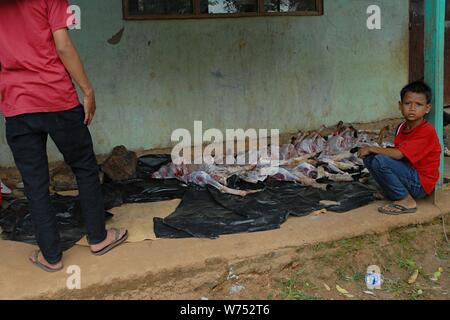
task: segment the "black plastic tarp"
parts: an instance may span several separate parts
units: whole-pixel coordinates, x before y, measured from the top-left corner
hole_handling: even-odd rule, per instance
[[[63,249],[66,250],[71,247],[83,237],[87,232],[78,199],[79,197],[55,195],[51,197],[51,204],[56,213],[58,230],[59,230]],[[28,208],[28,204],[27,200],[15,200],[5,209],[0,212],[0,225],[3,231],[1,235],[3,239],[36,244],[34,228]],[[112,218],[112,214],[105,212],[106,219]]]
[[[136,177],[145,179],[149,178],[151,174],[155,172],[162,166],[171,162],[171,155],[167,154],[157,154],[155,155],[146,155],[139,158],[136,171]]]
[[[103,184],[102,188],[104,199],[104,205],[106,210],[128,203],[150,202],[168,200],[178,198],[182,198],[187,189],[185,184],[175,179],[162,180],[150,179],[151,173],[157,170],[163,165],[170,161],[170,155],[152,155],[139,158],[137,173],[138,178],[125,182],[115,183],[110,181]],[[56,214],[58,227],[63,247],[66,250],[72,246],[77,242],[87,233],[79,204],[78,197],[68,196],[62,196],[57,194],[51,196],[51,205]],[[26,199],[14,200],[6,209],[0,210],[0,226],[3,231],[1,235],[2,239],[24,242],[32,244],[36,244],[34,229],[28,207],[28,203]],[[105,211],[106,219],[113,215]]]
[[[187,185],[180,181],[175,179],[169,179],[165,180],[153,179],[148,178],[147,180],[141,179],[136,179],[124,182],[116,183],[110,182],[102,185],[105,205],[106,210],[123,204],[130,203],[137,203],[161,201],[169,200],[183,197],[187,189]]]
[[[220,235],[243,232],[250,232],[277,229],[290,216],[304,216],[323,208],[336,212],[345,212],[368,204],[374,200],[375,187],[357,182],[340,184],[336,183],[329,185],[329,189],[325,191],[309,187],[304,187],[296,184],[285,182],[269,181],[262,191],[242,197],[222,193],[215,188],[209,187],[201,189],[197,188],[192,188],[185,194],[181,203],[174,213],[164,219],[154,217],[155,233],[157,237],[166,238],[200,237],[207,238],[216,238]],[[327,207],[319,202],[323,199],[340,203]]]
[[[105,210],[128,203],[150,202],[168,200],[178,198],[182,198],[187,189],[186,185],[179,181],[174,179],[170,180],[158,180],[152,179],[146,180],[137,179],[123,183],[107,183],[102,186],[104,196]],[[61,239],[64,249],[68,249],[81,239],[86,234],[86,230],[79,203],[78,197],[68,196],[62,196],[57,194],[51,196],[51,204],[53,209],[56,213]],[[35,244],[34,229],[29,212],[27,199],[14,200],[7,208],[0,211],[0,226],[3,230],[1,237],[6,240],[11,240]],[[113,215],[109,213],[105,213],[107,218]]]

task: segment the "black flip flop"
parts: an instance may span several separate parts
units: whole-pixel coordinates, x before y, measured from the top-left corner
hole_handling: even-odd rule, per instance
[[[386,206],[378,208],[378,211],[385,214],[389,215],[393,215],[410,214],[417,212],[417,207],[415,208],[407,208],[401,205],[395,204],[390,204]],[[387,208],[394,209],[395,209],[399,211],[392,211],[384,209]]]
[[[38,258],[41,251],[40,250],[36,250],[33,254],[33,259],[29,258],[30,262],[34,265],[47,272],[53,273],[56,272],[60,271],[65,267],[63,266],[57,269],[50,268],[44,265],[40,262]],[[33,260],[34,258],[34,262]]]
[[[111,231],[112,229],[115,233],[115,239],[112,243],[101,250],[95,252],[91,250],[92,254],[99,256],[103,255],[110,251],[114,248],[126,241],[128,237],[128,229],[125,233],[121,238],[119,238],[120,232],[120,230],[116,228],[112,228]]]

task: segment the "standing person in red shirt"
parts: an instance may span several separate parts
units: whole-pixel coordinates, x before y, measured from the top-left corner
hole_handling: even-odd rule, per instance
[[[442,150],[435,128],[425,120],[424,116],[430,112],[432,92],[429,86],[422,82],[415,82],[406,86],[401,92],[400,110],[405,119],[398,127],[394,148],[384,148],[372,147],[362,148],[359,152],[359,156],[364,158],[365,165],[382,189],[386,197],[394,202],[378,209],[380,212],[391,215],[396,215],[406,213],[413,213],[417,211],[417,205],[415,199],[423,198],[432,193],[439,179],[440,157]]]
[[[72,169],[77,179],[80,202],[88,232],[91,252],[100,256],[126,240],[128,234],[126,229],[105,229],[105,214],[97,164],[90,133],[87,127],[92,121],[96,108],[95,95],[76,50],[67,31],[70,12],[67,0],[1,0],[0,7],[0,109],[5,118],[6,134],[7,141],[12,151],[16,165],[22,176],[32,218],[35,228],[36,239],[40,250],[35,251],[30,257],[31,262],[45,271],[54,272],[63,269],[61,244],[55,215],[51,210],[49,192],[49,173],[46,146],[48,134],[52,138],[67,163]],[[83,104],[80,104],[72,79],[78,84],[83,94]]]

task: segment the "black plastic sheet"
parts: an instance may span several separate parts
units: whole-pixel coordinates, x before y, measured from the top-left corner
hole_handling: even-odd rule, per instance
[[[148,155],[140,157],[138,161],[136,172],[136,177],[145,179],[150,177],[151,174],[159,170],[161,166],[165,165],[171,162],[171,155],[167,154],[158,154],[156,155]]]
[[[102,186],[104,198],[105,208],[109,209],[115,207],[128,203],[137,203],[161,201],[169,200],[183,197],[187,189],[187,185],[180,181],[175,179],[159,180],[161,179],[149,179],[147,180],[141,179],[130,180],[130,181],[115,183],[106,183]]]
[[[55,195],[51,197],[51,204],[56,214],[57,224],[61,239],[63,250],[67,250],[82,238],[87,232],[78,199],[78,197]],[[3,239],[28,243],[32,244],[36,244],[34,226],[28,208],[28,204],[27,200],[15,200],[5,209],[0,212],[0,225],[3,231],[1,235]],[[113,215],[105,211],[105,218],[108,219]]]
[[[354,182],[352,183],[337,183],[331,184],[329,189],[325,192],[321,192],[321,200],[329,200],[339,202],[339,205],[337,205],[326,207],[327,210],[340,213],[347,212],[354,209],[365,206],[374,201],[375,199],[374,195],[377,191],[376,186],[369,184],[363,184],[359,182]]]
[[[161,201],[182,198],[188,187],[183,183],[175,179],[162,180],[150,179],[150,174],[160,168],[160,166],[170,161],[170,155],[153,155],[140,158],[138,164],[138,174],[144,178],[139,178],[119,183],[111,182],[107,182],[102,185],[102,190],[104,198],[104,204],[105,210],[120,206],[127,203],[135,203]],[[60,233],[63,248],[65,250],[71,247],[83,237],[87,232],[78,199],[78,197],[56,195],[51,196],[51,204],[56,213],[58,229]],[[12,201],[6,209],[0,210],[0,226],[2,230],[1,237],[6,240],[10,240],[36,244],[34,228],[28,209],[28,203],[26,199]],[[112,217],[112,214],[105,212],[106,218]]]
[[[205,238],[216,238],[223,234],[269,230],[278,228],[287,220],[288,216],[303,216],[324,208],[331,211],[344,212],[366,205],[373,201],[376,188],[358,182],[348,183],[335,183],[330,185],[327,191],[301,186],[293,183],[272,181],[269,180],[262,191],[242,197],[222,193],[215,188],[209,187],[205,189],[191,188],[185,195],[181,203],[174,213],[164,219],[154,217],[155,233],[157,237],[166,238],[200,237]],[[319,202],[325,200],[338,202],[339,204],[327,207]],[[235,181],[234,187],[239,187],[240,183]]]
[[[249,223],[239,225],[233,223],[245,220],[244,217],[232,211],[217,204],[207,189],[199,189],[192,187],[185,195],[178,208],[166,219],[156,218],[154,220],[156,236],[161,237],[177,238],[184,237],[200,237],[215,238],[220,234],[247,231],[250,226]],[[163,235],[161,235],[162,230],[165,226],[169,227]]]

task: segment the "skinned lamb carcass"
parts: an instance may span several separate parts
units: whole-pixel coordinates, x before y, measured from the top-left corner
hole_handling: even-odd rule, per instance
[[[221,184],[215,180],[207,173],[203,171],[196,171],[186,176],[186,181],[200,186],[204,186],[208,185],[212,186],[220,191],[224,193],[241,196],[243,197],[253,193],[259,192],[261,190],[239,190],[230,188],[225,186]]]

